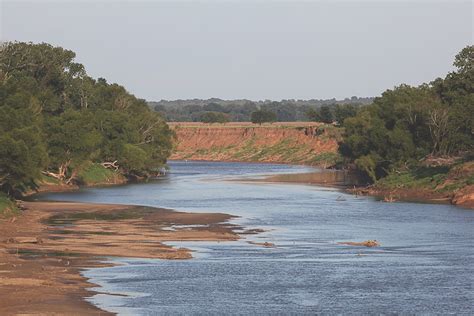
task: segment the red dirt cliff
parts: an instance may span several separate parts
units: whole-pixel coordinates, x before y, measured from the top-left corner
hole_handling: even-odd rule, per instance
[[[273,162],[280,163],[297,163],[323,166],[327,167],[333,165],[339,157],[337,151],[340,132],[334,126],[308,122],[299,122],[297,123],[279,123],[259,125],[248,123],[206,124],[198,123],[169,123],[176,133],[177,138],[175,146],[175,151],[170,159],[179,159],[223,161]]]

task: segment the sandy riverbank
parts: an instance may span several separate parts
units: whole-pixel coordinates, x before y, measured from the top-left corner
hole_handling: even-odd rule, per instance
[[[223,241],[238,240],[240,227],[227,223],[233,216],[219,213],[189,213],[148,207],[60,202],[22,202],[23,211],[19,216],[8,219],[0,219],[0,315],[25,314],[89,314],[108,314],[86,302],[84,298],[94,294],[87,289],[94,286],[81,276],[80,269],[101,266],[100,258],[106,256],[171,259],[187,259],[192,257],[190,249],[174,248],[163,243],[169,241]]]
[[[467,186],[454,192],[438,192],[421,188],[408,188],[386,189],[380,188],[376,186],[357,186],[357,178],[355,174],[337,170],[330,170],[326,169],[319,172],[291,174],[274,175],[259,179],[248,179],[244,181],[253,182],[265,182],[305,184],[339,188],[351,194],[372,196],[387,202],[393,202],[397,201],[452,204],[456,206],[467,208],[474,209],[474,185]]]

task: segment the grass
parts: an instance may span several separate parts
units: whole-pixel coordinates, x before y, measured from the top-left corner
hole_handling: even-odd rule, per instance
[[[443,168],[435,167],[423,167],[410,170],[396,173],[392,173],[387,176],[379,181],[377,185],[390,189],[403,188],[409,188],[407,189],[416,188],[435,189],[438,185],[442,184],[445,180],[449,171],[449,168],[441,167]]]
[[[313,145],[310,138],[316,136],[321,142],[338,140],[341,136],[341,128],[328,124],[322,124],[311,122],[298,122],[298,124],[293,124],[283,123],[281,124],[253,125],[253,127],[287,129],[293,129],[302,132],[309,127],[321,130],[315,135],[308,135],[308,143],[302,142],[296,142],[294,138],[285,134],[277,134],[278,139],[269,139],[268,142],[262,142],[261,135],[254,135],[246,138],[240,143],[229,146],[214,146],[210,148],[190,148],[193,152],[184,149],[182,158],[187,159],[207,157],[209,160],[216,159],[255,162],[275,162],[295,164],[302,164],[319,165],[325,167],[335,166],[341,159],[338,153],[334,152],[314,152]],[[201,128],[205,125],[189,123],[179,127],[190,128]],[[241,128],[241,123],[228,124],[228,127],[236,127]]]
[[[61,184],[61,182],[60,180],[50,176],[44,175],[42,174],[39,180],[40,183],[51,184],[57,185]]]
[[[98,164],[91,163],[82,168],[78,173],[78,178],[80,182],[86,185],[91,185],[113,183],[120,182],[122,175],[115,171],[104,167],[102,165]]]
[[[17,215],[21,212],[20,211],[15,202],[9,198],[6,194],[0,192],[0,218],[7,218],[12,217]]]
[[[321,164],[331,166],[333,166],[339,163],[342,159],[341,155],[337,152],[325,152],[317,154],[316,154],[312,160],[313,163],[317,164]]]
[[[256,145],[257,136],[253,136],[240,146],[232,145],[224,147],[216,146],[206,149],[202,148],[186,155],[182,159],[187,159],[195,156],[208,155],[211,157],[218,157],[223,155],[233,160],[242,161],[258,162],[265,161],[278,161],[284,163],[292,163],[313,164],[325,166],[335,166],[340,160],[340,154],[333,152],[325,152],[317,154],[313,152],[312,148],[304,144],[295,144],[293,139],[289,138],[282,139],[278,143],[271,145]]]
[[[463,163],[451,166],[442,166],[430,167],[424,166],[401,172],[396,173],[392,173],[377,182],[377,186],[387,189],[426,189],[441,193],[448,193],[453,192],[466,186],[474,184],[474,173],[472,169],[473,163],[461,164]]]

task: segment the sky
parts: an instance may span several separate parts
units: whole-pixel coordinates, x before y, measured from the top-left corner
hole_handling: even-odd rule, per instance
[[[425,0],[411,1],[380,0],[376,1],[341,0],[311,1],[244,0],[170,1],[71,1],[46,1],[0,0],[0,40],[5,41],[20,41],[45,42],[75,51],[77,61],[84,64],[89,75],[95,78],[101,77],[124,86],[136,96],[150,101],[216,97],[226,99],[243,99],[260,100],[344,98],[354,96],[378,96],[384,91],[402,83],[417,85],[444,76],[453,69],[452,63],[457,52],[467,45],[473,45],[473,2],[460,0],[432,1]]]

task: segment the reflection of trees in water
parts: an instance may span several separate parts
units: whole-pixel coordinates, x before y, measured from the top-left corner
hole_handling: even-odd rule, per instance
[[[269,177],[265,180],[279,182],[302,183],[313,184],[319,184],[333,186],[348,186],[357,185],[361,184],[357,174],[348,171],[334,170],[323,170],[316,172],[311,173],[291,174],[283,174]]]

